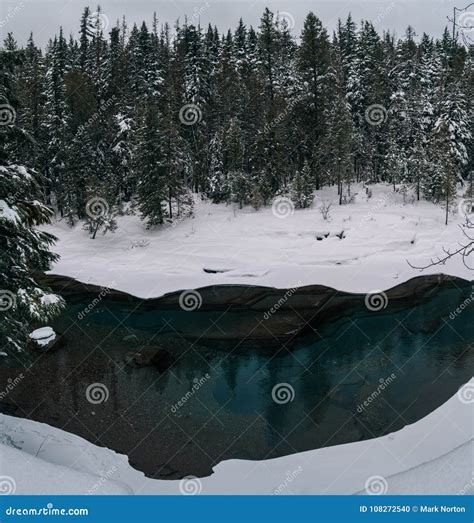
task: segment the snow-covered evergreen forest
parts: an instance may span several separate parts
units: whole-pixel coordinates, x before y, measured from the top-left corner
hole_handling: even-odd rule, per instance
[[[171,26],[155,17],[131,28],[125,18],[112,27],[103,13],[85,8],[76,34],[67,35],[59,28],[45,49],[39,49],[32,34],[25,47],[19,46],[13,33],[7,34],[0,52],[0,235],[2,243],[2,288],[11,293],[2,301],[16,301],[0,331],[16,346],[24,317],[44,319],[61,308],[61,300],[42,291],[31,278],[31,269],[44,270],[56,257],[48,251],[54,236],[35,229],[55,214],[72,225],[82,222],[92,237],[116,229],[116,215],[134,212],[142,217],[147,227],[157,227],[193,214],[193,192],[214,203],[232,203],[257,209],[272,203],[276,196],[289,197],[297,209],[311,206],[315,190],[336,185],[339,205],[351,205],[351,184],[362,183],[388,182],[403,196],[409,192],[446,209],[446,218],[460,191],[472,197],[473,50],[447,28],[441,38],[418,34],[409,26],[401,39],[388,32],[380,34],[370,21],[341,20],[334,34],[329,34],[315,14],[308,13],[301,34],[296,35],[286,19],[266,8],[256,29],[236,20],[236,30],[221,33],[217,27],[202,28],[194,17]]]
[[[387,181],[416,189],[417,197],[439,202],[455,198],[455,184],[472,172],[472,123],[473,55],[447,31],[437,40],[425,34],[418,37],[410,26],[403,38],[378,33],[369,20],[357,23],[348,16],[331,36],[314,13],[308,13],[301,35],[293,35],[285,19],[265,9],[258,28],[247,27],[241,19],[235,30],[221,34],[216,27],[201,28],[193,19],[171,27],[154,17],[151,24],[129,27],[125,19],[114,27],[105,28],[103,14],[84,10],[78,35],[53,34],[46,50],[37,49],[32,35],[25,49],[19,48],[12,34],[7,34],[2,53],[3,75],[9,74],[9,91],[2,93],[2,104],[10,104],[16,113],[16,125],[29,139],[21,144],[12,139],[5,144],[7,161],[36,169],[45,203],[72,222],[87,218],[87,201],[103,197],[112,211],[132,201],[149,225],[160,224],[189,211],[189,192],[196,191],[216,202],[235,202],[257,206],[268,204],[275,195],[292,194],[297,208],[310,205],[312,191],[328,184],[338,184],[342,202],[349,199],[352,181]]]

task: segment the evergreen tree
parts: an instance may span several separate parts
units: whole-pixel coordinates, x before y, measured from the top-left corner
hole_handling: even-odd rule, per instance
[[[313,188],[313,179],[310,167],[308,162],[305,163],[302,169],[297,171],[291,185],[291,199],[296,208],[305,208],[310,207],[314,199]]]
[[[136,146],[134,154],[134,168],[137,180],[137,202],[139,210],[148,227],[164,224],[166,216],[167,183],[166,174],[166,168],[163,162],[160,149],[161,137],[159,125],[159,114],[155,103],[148,99],[142,108],[136,140]]]
[[[7,50],[0,50],[0,104],[3,110],[8,112],[8,121],[2,121],[2,129],[0,133],[0,304],[2,319],[0,326],[0,344],[6,352],[24,351],[33,324],[44,323],[57,314],[63,306],[62,299],[51,293],[36,282],[33,276],[34,272],[48,270],[51,263],[57,260],[57,256],[49,251],[55,239],[51,234],[37,230],[38,226],[49,222],[52,213],[41,201],[40,187],[36,179],[38,175],[27,165],[17,163],[16,151],[22,150],[22,142],[31,138],[14,118],[20,108],[14,85],[15,70],[20,61],[19,52],[6,45]]]

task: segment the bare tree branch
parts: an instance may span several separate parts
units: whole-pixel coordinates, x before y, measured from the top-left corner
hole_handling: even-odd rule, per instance
[[[459,248],[453,249],[447,249],[443,247],[444,255],[430,259],[430,263],[424,266],[413,265],[408,259],[407,262],[413,269],[424,270],[430,267],[441,265],[443,265],[450,259],[457,256],[461,256],[464,264],[469,270],[474,270],[474,267],[470,266],[468,262],[469,257],[474,251],[474,238],[470,231],[474,229],[474,223],[468,218],[466,218],[466,223],[459,226],[466,240],[459,243]]]

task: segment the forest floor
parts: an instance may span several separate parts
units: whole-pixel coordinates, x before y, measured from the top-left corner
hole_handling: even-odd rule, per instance
[[[413,194],[406,197],[407,202],[386,183],[370,186],[373,195],[369,200],[362,186],[353,186],[354,203],[339,206],[335,186],[318,191],[312,208],[292,211],[286,202],[256,211],[249,206],[239,210],[238,205],[213,204],[196,197],[194,216],[161,228],[148,230],[137,215],[119,216],[117,231],[91,239],[79,223],[71,229],[62,219],[45,228],[59,238],[53,250],[62,256],[52,269],[53,273],[69,276],[83,282],[107,286],[144,298],[157,297],[169,292],[220,284],[244,284],[286,288],[315,284],[321,284],[351,292],[369,292],[388,289],[420,274],[441,273],[472,279],[472,271],[465,267],[460,256],[450,260],[443,266],[434,266],[422,272],[408,265],[425,266],[434,258],[443,254],[443,248],[455,248],[462,239],[461,224],[466,220],[455,206],[446,227],[443,206],[424,201],[415,201]],[[323,202],[332,203],[329,220],[324,220],[319,209]]]
[[[0,455],[3,474],[15,478],[17,494],[178,494],[183,491],[207,494],[359,494],[372,493],[403,494],[473,494],[472,467],[473,443],[472,404],[462,400],[474,387],[473,379],[464,387],[467,392],[457,394],[425,418],[394,433],[375,439],[319,449],[263,461],[231,460],[223,462],[214,467],[214,473],[207,478],[182,480],[150,480],[129,465],[127,457],[105,448],[99,447],[77,436],[38,422],[0,415]]]

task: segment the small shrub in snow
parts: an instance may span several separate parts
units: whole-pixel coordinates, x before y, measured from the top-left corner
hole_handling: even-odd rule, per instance
[[[253,190],[252,190],[250,202],[252,206],[255,210],[259,210],[263,205],[264,203],[263,198],[258,188],[259,187],[254,186]]]
[[[117,228],[117,224],[114,215],[108,214],[103,216],[102,215],[94,216],[88,216],[83,226],[84,230],[86,230],[90,235],[91,239],[95,239],[97,232],[102,231],[103,236],[108,232],[114,232]]]
[[[332,206],[332,204],[328,202],[323,201],[319,208],[319,210],[324,220],[326,221],[329,219],[330,215],[330,210]]]

